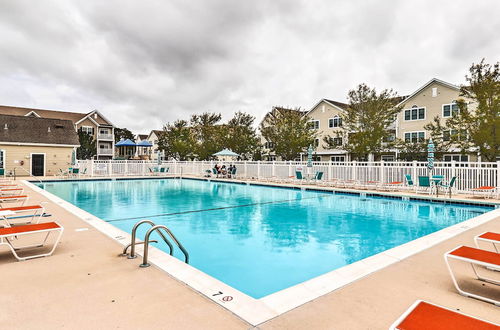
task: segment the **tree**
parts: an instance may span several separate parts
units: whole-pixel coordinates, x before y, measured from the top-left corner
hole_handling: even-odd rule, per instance
[[[194,150],[199,160],[209,160],[213,158],[213,154],[221,150],[223,145],[225,127],[218,124],[221,119],[221,114],[205,112],[200,115],[192,115],[190,122],[192,127],[193,132],[196,143],[196,146]]]
[[[83,131],[81,127],[78,130],[78,135],[79,139],[80,147],[77,148],[77,159],[92,159],[97,153],[97,149],[96,142],[91,134],[88,133]]]
[[[177,160],[183,161],[188,159],[188,157],[194,153],[196,146],[196,142],[194,137],[192,128],[189,126],[187,121],[183,120],[176,120],[173,124],[167,123],[163,129],[163,133],[159,136],[158,145],[160,150],[164,151],[166,157],[171,157]]]
[[[297,158],[301,152],[305,152],[308,146],[314,143],[316,132],[310,128],[309,120],[300,108],[290,109],[279,107],[273,107],[273,110],[267,114],[265,120],[261,123],[260,130],[262,135],[267,141],[272,143],[270,150],[272,151],[283,160],[292,160]]]
[[[401,101],[396,92],[392,90],[385,89],[380,93],[364,84],[360,84],[357,88],[348,92],[349,105],[346,109],[342,119],[344,130],[340,134],[345,142],[344,148],[356,158],[361,159],[367,159],[369,154],[379,154],[390,146],[381,142],[388,140],[393,133],[390,129],[390,125],[394,122],[397,114],[401,111],[401,107],[396,105]],[[328,136],[323,139],[327,148],[332,148],[339,147],[334,144],[332,137]]]
[[[252,155],[256,153],[259,146],[260,142],[255,129],[254,126],[255,117],[249,114],[239,111],[234,114],[233,119],[230,119],[225,127],[226,140],[223,146],[239,154],[244,159],[248,159],[252,157]]]
[[[114,129],[114,133],[115,143],[116,143],[123,139],[123,140],[127,139],[134,140],[134,136],[132,132],[126,128],[116,128]]]
[[[449,134],[451,143],[459,147],[463,153],[467,153],[476,148],[481,156],[488,161],[495,161],[500,155],[500,137],[499,133],[500,125],[500,62],[493,65],[488,64],[483,60],[478,64],[472,64],[469,70],[469,75],[466,75],[466,84],[460,87],[460,93],[461,99],[457,100],[457,104],[459,109],[458,113],[452,113],[452,117],[446,121],[445,126],[437,127],[435,124],[428,127],[440,131],[442,135]],[[466,100],[471,100],[470,105],[475,105],[475,109],[470,108]]]

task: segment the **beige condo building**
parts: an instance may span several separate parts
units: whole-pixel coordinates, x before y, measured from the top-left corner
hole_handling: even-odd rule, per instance
[[[402,101],[398,105],[402,107],[402,111],[397,116],[395,121],[389,128],[392,134],[392,138],[397,138],[411,142],[429,139],[429,132],[424,129],[425,125],[431,122],[437,116],[443,125],[455,113],[459,111],[456,101],[460,98],[460,87],[438,79],[434,78],[408,96],[402,97]],[[348,104],[327,99],[321,99],[305,114],[310,118],[311,128],[317,131],[317,136],[315,145],[314,160],[339,162],[352,160],[350,156],[343,146],[346,142],[345,137],[337,136],[344,131],[342,124],[342,117]],[[463,156],[458,148],[452,148],[442,156],[444,161],[478,161],[477,153],[473,150]],[[389,150],[373,160],[393,161],[398,159],[398,150]],[[332,149],[325,148],[323,138],[327,136],[333,137],[336,147]],[[447,138],[455,132],[448,132],[443,138]],[[474,105],[470,100],[468,106],[473,109]]]

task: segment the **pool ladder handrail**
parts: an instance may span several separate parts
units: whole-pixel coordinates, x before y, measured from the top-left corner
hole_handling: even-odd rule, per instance
[[[148,262],[149,243],[153,242],[157,243],[157,241],[149,239],[150,235],[156,230],[162,238],[169,247],[169,254],[173,256],[173,246],[164,234],[162,230],[166,232],[184,254],[186,264],[189,263],[189,255],[187,251],[171,231],[169,228],[163,225],[157,225],[150,220],[141,220],[135,224],[132,230],[132,234],[131,243],[126,246],[123,251],[123,255],[127,255],[127,251],[129,247],[131,248],[129,257],[127,258],[132,259],[137,257],[135,253],[135,246],[138,244],[144,244],[143,262],[139,267],[147,267],[151,265]],[[143,242],[136,242],[136,232],[140,225],[145,223],[149,224],[152,226],[146,233],[145,238]]]
[[[145,240],[144,242],[136,242],[136,233],[138,229],[142,224],[146,223],[151,225],[153,228],[156,224],[150,220],[145,219],[147,220],[142,220],[136,223],[133,228],[132,231],[131,243],[126,246],[123,251],[123,255],[127,255],[127,251],[130,246],[131,249],[130,254],[127,259],[133,259],[137,257],[135,253],[135,246],[139,244],[145,244]],[[173,246],[165,236],[162,232],[159,232],[160,235],[165,242],[169,247],[169,254],[173,256]],[[151,241],[149,242],[154,242],[156,243],[158,241]]]
[[[189,264],[189,255],[187,251],[170,230],[167,226],[163,225],[156,225],[151,228],[148,231],[145,236],[144,242],[145,242],[143,254],[143,263],[139,266],[143,268],[145,267],[149,267],[150,265],[148,262],[149,242],[149,238],[151,234],[155,231],[162,232],[159,230],[164,230],[176,244],[183,253],[185,258],[185,263]]]

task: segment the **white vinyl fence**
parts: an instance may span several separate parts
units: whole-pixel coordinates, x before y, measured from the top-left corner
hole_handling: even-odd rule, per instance
[[[312,168],[307,168],[307,162],[290,162],[237,161],[233,162],[226,162],[226,165],[232,164],[237,167],[237,177],[260,179],[293,177],[297,170],[312,174],[318,171],[322,171],[324,180],[338,179],[342,180],[371,181],[377,181],[384,183],[399,181],[404,182],[404,174],[410,174],[415,181],[418,176],[429,175],[426,162],[386,162],[382,161],[374,162],[313,162]],[[489,186],[498,187],[500,183],[500,162],[454,162],[435,162],[432,175],[443,175],[447,181],[456,175],[457,179],[456,187],[459,192],[469,192],[474,188],[482,186]],[[154,170],[160,165],[155,161],[113,160],[109,161],[97,160],[79,160],[80,172],[93,177],[126,176],[147,176],[155,174]],[[211,170],[217,162],[213,161],[164,161],[161,166],[169,169],[167,174],[203,176],[207,170]]]

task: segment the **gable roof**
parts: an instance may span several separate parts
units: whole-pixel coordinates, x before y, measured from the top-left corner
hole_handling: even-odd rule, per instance
[[[48,118],[41,118],[34,116],[16,116],[0,114],[0,143],[4,142],[9,143],[44,144],[72,146],[79,146],[79,139],[72,121]]]
[[[396,105],[399,106],[406,102],[418,94],[424,89],[426,88],[433,83],[437,83],[446,87],[459,91],[460,87],[456,85],[446,82],[437,78],[433,78],[425,84],[419,88],[414,92],[402,100]]]
[[[67,120],[71,120],[75,124],[79,123],[87,118],[91,119],[94,123],[102,125],[108,125],[113,126],[111,122],[107,119],[99,112],[96,109],[88,113],[70,112],[66,111],[52,110],[29,108],[22,107],[6,106],[0,105],[0,114],[6,115],[23,116],[32,116],[44,118],[58,119]],[[97,118],[93,118],[90,116],[94,114],[97,113],[98,117]]]
[[[348,104],[341,102],[331,100],[323,98],[314,105],[310,110],[305,113],[306,116],[310,114],[317,106],[323,102],[324,102],[339,110],[344,111],[348,108]]]
[[[148,134],[146,139],[149,140],[151,138],[152,134],[154,134],[159,138],[162,133],[163,135],[163,130],[150,130],[152,131]]]

